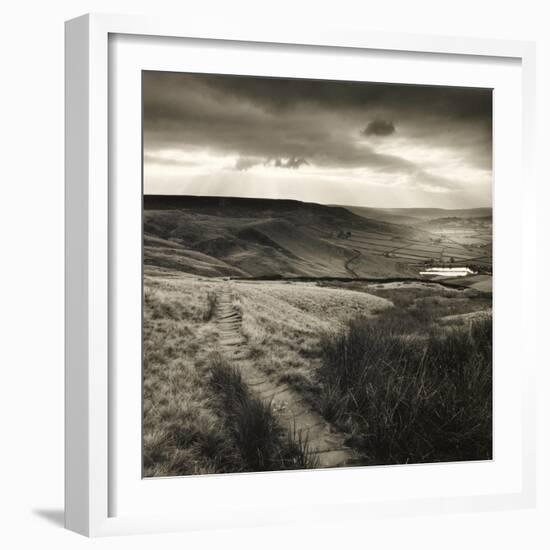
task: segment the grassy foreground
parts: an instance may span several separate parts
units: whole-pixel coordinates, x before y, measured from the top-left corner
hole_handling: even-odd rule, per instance
[[[292,385],[314,408],[348,436],[347,443],[357,452],[359,465],[488,459],[492,458],[492,388],[490,295],[471,290],[462,291],[429,287],[349,284],[344,288],[329,288],[306,284],[264,283],[260,284],[234,283],[234,305],[243,315],[242,328],[253,365],[273,380]],[[308,468],[317,464],[301,434],[283,429],[269,403],[258,400],[243,381],[238,371],[220,356],[218,326],[215,313],[220,281],[153,273],[145,276],[143,335],[144,350],[143,407],[143,473],[145,477]],[[468,314],[486,311],[486,317],[470,319]]]
[[[317,464],[316,455],[310,452],[307,441],[291,431],[286,433],[275,417],[270,403],[254,397],[244,382],[238,369],[229,365],[221,356],[217,355],[212,360],[210,381],[226,414],[225,419],[225,429],[236,450],[238,457],[239,465],[235,471],[265,471],[314,468]]]
[[[270,403],[255,398],[244,383],[239,372],[222,358],[217,349],[219,337],[217,326],[213,318],[216,305],[216,284],[187,278],[145,277],[144,309],[143,438],[143,475],[147,477],[310,468],[316,466],[316,457],[309,451],[308,442],[295,433],[285,431],[279,424]]]
[[[323,414],[350,433],[350,444],[360,452],[365,464],[393,464],[492,459],[492,321],[490,317],[440,330],[432,326],[429,330],[405,312],[388,311],[375,318],[354,318],[338,334],[326,334],[322,341],[323,361],[318,375],[322,390],[320,401]]]

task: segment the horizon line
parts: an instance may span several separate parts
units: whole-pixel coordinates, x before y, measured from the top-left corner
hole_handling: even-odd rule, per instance
[[[317,204],[327,206],[359,208],[386,209],[400,210],[417,209],[448,210],[450,211],[457,210],[494,209],[492,205],[487,205],[467,207],[454,207],[450,208],[427,206],[408,206],[404,207],[386,206],[355,205],[351,204],[335,203],[328,203],[311,201],[289,198],[275,198],[257,197],[214,195],[172,194],[174,193],[147,193],[143,192],[141,196],[172,197],[192,197],[201,198],[224,199],[246,199],[250,200],[289,201],[300,202],[306,204]]]

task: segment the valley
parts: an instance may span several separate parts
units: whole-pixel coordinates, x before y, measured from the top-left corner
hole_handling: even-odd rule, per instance
[[[344,207],[283,200],[145,195],[143,219],[143,385],[144,477],[251,471],[484,459],[491,457],[490,435],[492,274],[491,226],[486,212],[443,215],[440,211],[399,213],[365,208],[360,214]],[[452,276],[453,268],[468,268],[466,276]],[[469,390],[463,383],[465,375],[476,382]]]

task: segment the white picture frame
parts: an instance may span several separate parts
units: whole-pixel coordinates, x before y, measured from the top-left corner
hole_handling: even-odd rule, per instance
[[[297,35],[291,29],[274,29],[270,35],[251,29],[228,29],[222,35],[188,21],[113,15],[86,15],[66,22],[66,381],[65,520],[67,529],[89,536],[159,532],[246,525],[281,524],[293,521],[317,521],[460,511],[476,511],[530,507],[535,502],[535,372],[536,358],[533,339],[535,334],[534,289],[526,280],[526,272],[518,273],[517,332],[523,360],[515,388],[518,412],[518,437],[512,444],[518,456],[512,467],[517,478],[513,487],[486,493],[469,492],[460,495],[363,499],[357,495],[347,500],[345,492],[333,493],[330,502],[307,502],[297,518],[296,510],[277,501],[254,502],[252,507],[243,502],[234,508],[223,502],[208,515],[198,506],[195,514],[185,513],[185,505],[179,513],[153,515],[150,511],[114,514],[111,504],[115,470],[113,416],[117,394],[112,387],[113,348],[110,288],[114,258],[110,253],[118,209],[113,206],[110,185],[113,174],[109,145],[112,134],[111,90],[115,68],[109,62],[109,41],[112,36],[189,38],[212,41],[223,50],[224,44],[261,44],[265,47],[322,48],[398,52],[402,55],[420,53],[438,57],[442,62],[456,55],[497,63],[511,60],[519,67],[521,110],[520,148],[514,157],[521,169],[521,182],[508,197],[509,204],[521,205],[523,216],[515,243],[521,248],[523,265],[535,265],[536,250],[529,240],[535,227],[536,191],[532,175],[534,140],[535,49],[533,43],[479,39],[387,34],[374,32],[344,32],[310,28]],[[250,474],[246,476],[208,476],[208,491],[216,491],[217,486],[234,494],[245,479],[261,481],[277,475],[277,483],[311,483],[311,472],[285,474]],[[325,472],[323,482],[330,488],[346,479],[353,484],[361,469]],[[495,203],[497,224],[504,233],[506,203]],[[188,508],[193,506],[192,493],[183,489],[182,498]],[[413,475],[413,466],[398,472],[402,481]],[[374,476],[387,476],[388,468],[379,468]],[[497,325],[504,310],[495,306]],[[193,478],[194,488],[206,480]],[[440,467],[437,476],[451,475]],[[500,185],[498,169],[495,186]]]

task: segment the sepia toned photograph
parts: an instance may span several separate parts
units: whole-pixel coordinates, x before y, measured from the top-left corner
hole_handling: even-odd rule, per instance
[[[491,460],[493,456],[492,188],[493,104],[492,89],[457,87],[142,71],[143,177],[143,402],[143,477],[154,477]]]

